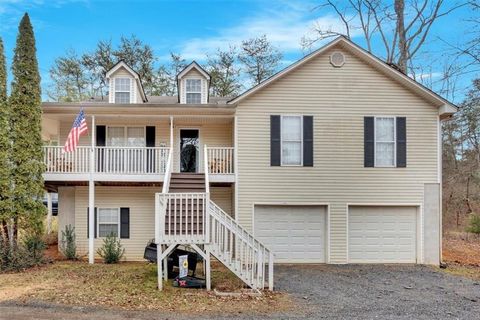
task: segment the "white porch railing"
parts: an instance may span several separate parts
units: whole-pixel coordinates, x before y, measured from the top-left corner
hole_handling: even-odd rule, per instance
[[[87,146],[78,146],[76,151],[68,153],[63,153],[63,146],[44,146],[44,162],[46,166],[46,173],[88,173],[90,170],[90,155],[91,147]]]
[[[234,157],[235,147],[209,147],[205,146],[206,154],[206,158],[208,162],[208,172],[211,174],[234,174]]]
[[[168,244],[204,244],[208,250],[212,254],[249,286],[255,289],[263,289],[268,285],[269,290],[273,290],[273,253],[211,200],[208,193],[156,193],[155,215],[156,227],[155,241],[157,245]]]
[[[95,153],[94,173],[124,174],[161,174],[165,173],[167,165],[167,161],[170,148],[162,147],[94,147]],[[63,153],[63,146],[44,146],[44,158],[47,173],[90,173],[90,158],[91,146],[79,146],[75,152]]]
[[[207,207],[209,199],[209,194],[205,193],[156,193],[156,200],[157,203],[156,212],[158,224],[157,225],[156,243],[168,244],[173,243],[207,243],[208,241],[207,211]]]

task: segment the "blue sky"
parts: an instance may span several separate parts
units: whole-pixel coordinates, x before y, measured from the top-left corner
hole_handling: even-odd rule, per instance
[[[216,47],[225,47],[229,44],[237,44],[244,39],[265,34],[284,55],[282,66],[288,65],[303,55],[300,44],[300,40],[302,36],[311,34],[315,24],[340,28],[340,23],[333,13],[326,10],[311,10],[319,1],[308,0],[300,1],[281,1],[253,0],[231,1],[220,0],[210,1],[108,1],[83,0],[0,0],[0,35],[4,40],[6,48],[7,62],[11,61],[19,21],[24,12],[29,12],[36,33],[38,57],[44,92],[49,84],[48,72],[55,58],[64,54],[67,49],[73,49],[80,53],[92,50],[99,39],[112,39],[114,43],[123,35],[134,34],[153,47],[160,63],[167,61],[170,51],[181,53],[188,61],[193,59],[202,60],[206,53],[215,51]],[[426,47],[434,53],[425,62],[433,77],[437,77],[441,71],[440,59],[444,58],[445,47],[438,37],[453,43],[463,42],[468,27],[465,21],[470,15],[469,8],[463,8],[444,18],[435,24]],[[465,89],[476,73],[471,73],[461,78],[460,86]],[[360,35],[353,38],[358,44],[363,44]],[[461,93],[456,99],[461,99]]]

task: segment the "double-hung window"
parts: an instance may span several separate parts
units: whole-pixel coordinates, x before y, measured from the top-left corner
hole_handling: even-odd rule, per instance
[[[200,79],[186,79],[186,103],[189,104],[201,104],[201,84],[202,80]]]
[[[112,234],[117,237],[119,236],[120,232],[120,208],[99,208],[98,211],[97,223],[98,237],[106,237]]]
[[[301,166],[303,161],[302,157],[303,151],[303,137],[302,133],[303,131],[302,124],[303,126],[302,116],[281,116],[281,164],[284,165]]]
[[[130,89],[131,85],[130,83],[131,79],[129,78],[115,78],[115,103],[121,103],[125,104],[130,103],[130,93],[131,95]]]
[[[145,127],[124,127],[122,126],[118,127],[112,126],[107,127],[107,146],[121,147],[125,146],[132,147],[145,147]]]
[[[375,167],[396,167],[396,138],[395,117],[375,117]]]

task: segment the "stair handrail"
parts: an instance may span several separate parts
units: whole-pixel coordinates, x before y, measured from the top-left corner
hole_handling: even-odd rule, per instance
[[[252,283],[255,287],[259,287],[263,288],[264,284],[258,285],[265,280],[265,265],[268,264],[268,284],[269,290],[273,290],[273,270],[274,256],[271,250],[256,238],[216,204],[210,200],[209,202],[208,215],[221,223],[234,234],[238,236],[239,240],[245,243],[252,248],[255,255],[257,270],[257,275],[256,284]],[[211,240],[216,238],[212,235]],[[255,278],[251,280],[255,282]]]
[[[163,184],[162,191],[162,193],[168,193],[169,190],[171,177],[173,165],[173,147],[170,147],[169,153],[166,166]]]

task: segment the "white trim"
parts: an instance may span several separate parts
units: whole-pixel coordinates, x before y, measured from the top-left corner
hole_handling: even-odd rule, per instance
[[[285,115],[280,115],[280,155],[281,161],[280,165],[283,167],[303,167],[303,150],[304,146],[303,127],[303,117],[305,117],[301,114],[283,114]],[[300,145],[300,164],[284,164],[283,159],[283,118],[285,117],[299,117],[300,119],[300,138],[301,136]],[[297,141],[292,141],[295,142],[299,142]]]
[[[143,134],[144,142],[145,142],[143,146],[137,146],[140,147],[146,147],[146,126],[134,125],[135,126],[123,125],[106,125],[105,141],[105,145],[108,147],[113,147],[108,145],[107,146],[108,139],[109,141],[108,129],[111,128],[119,128],[123,127],[124,129],[124,142],[125,142],[124,146],[127,146],[128,132],[128,128],[143,128],[144,130]],[[117,146],[112,146],[115,147],[119,147]]]
[[[208,80],[210,80],[210,75],[204,71],[202,67],[196,62],[194,60],[191,64],[184,69],[177,75],[177,79],[180,79],[191,70],[194,68],[200,73]]]
[[[238,144],[238,118],[235,114],[234,119],[234,172],[235,177],[234,194],[234,210],[235,220],[238,224],[238,209],[239,205],[238,203],[239,185],[238,176],[239,178],[238,159],[238,149],[239,151]]]
[[[178,163],[177,170],[179,171],[173,171],[179,173],[180,173],[181,167],[181,161],[180,156],[181,158],[180,149],[180,134],[181,130],[197,130],[198,132],[198,156],[196,166],[197,166],[195,174],[196,173],[202,173],[203,169],[203,147],[201,135],[201,129],[200,127],[181,126],[177,127],[176,126],[177,132],[177,143],[174,142],[175,146],[174,147],[174,155],[177,155]]]
[[[442,162],[443,154],[443,147],[442,126],[442,122],[440,116],[437,123],[437,131],[438,137],[437,141],[438,147],[437,153],[438,153],[437,157],[438,175],[437,179],[439,184],[439,226],[439,263],[442,263],[443,247],[443,160]]]
[[[254,238],[255,236],[255,206],[298,206],[321,207],[326,207],[325,226],[325,263],[330,264],[331,258],[330,259],[331,254],[330,245],[331,245],[330,222],[330,203],[324,202],[278,202],[272,201],[274,202],[252,202],[252,210],[251,233]],[[304,260],[300,261],[289,260],[275,264],[296,263],[322,263],[315,260]]]
[[[397,203],[393,202],[379,203],[364,203],[358,202],[356,203],[346,203],[346,256],[346,264],[350,263],[349,260],[349,207],[361,206],[368,207],[366,206],[381,207],[417,207],[416,228],[416,254],[415,252],[416,260],[416,264],[423,264],[424,262],[424,222],[423,203]]]
[[[190,76],[181,80],[183,83],[184,81],[185,100],[183,103],[188,104],[202,104],[204,103],[203,90],[202,91],[203,83],[203,79],[199,77],[195,76]],[[199,91],[188,91],[187,88],[187,81],[189,80],[196,80],[200,81],[200,87]],[[189,93],[194,94],[200,94],[200,102],[198,103],[189,103],[187,97]]]
[[[141,83],[139,74],[127,65],[124,61],[120,61],[109,70],[106,74],[106,80],[107,78],[110,82],[111,80],[111,76],[118,70],[123,67],[124,68],[133,76],[136,81],[138,87],[142,98],[142,101],[146,102],[147,101],[147,97],[146,97],[144,92],[142,83]],[[111,103],[115,101],[114,97],[110,98],[113,95],[109,94],[109,102]],[[110,92],[112,92],[112,86],[108,86],[110,87]],[[113,88],[114,90],[114,85]]]
[[[128,93],[129,95],[128,100],[129,102],[127,103],[132,103],[133,93],[132,82],[132,78],[126,77],[116,77],[112,79],[114,82],[114,87],[113,85],[114,90],[113,95],[113,102],[115,103],[119,103],[124,104],[128,102],[117,102],[116,99],[116,93]],[[117,80],[128,80],[128,90],[117,90]]]
[[[360,47],[344,37],[340,36],[327,44],[292,64],[256,86],[249,89],[235,98],[227,102],[231,104],[237,103],[254,93],[299,67],[309,61],[328,50],[337,44],[341,43],[354,51],[365,58],[380,69],[391,75],[395,80],[405,82],[418,91],[427,96],[440,105],[437,107],[439,108],[443,107],[451,113],[457,112],[457,107],[452,104],[448,101],[399,71],[391,67],[375,56],[369,53]],[[439,111],[442,115],[442,110]]]
[[[96,237],[99,238],[106,238],[99,235],[100,232],[99,227],[101,223],[99,222],[100,218],[99,219],[101,209],[116,209],[117,211],[118,218],[117,221],[117,238],[120,238],[120,233],[121,229],[120,224],[121,221],[120,216],[121,216],[120,211],[120,207],[97,207],[97,219],[96,230],[97,232]],[[105,224],[107,223],[103,223],[101,224]]]
[[[374,167],[379,168],[393,168],[397,167],[397,132],[396,134],[397,129],[396,124],[397,120],[397,116],[374,116]],[[393,165],[389,166],[390,165],[377,166],[376,160],[377,150],[377,136],[376,132],[377,130],[377,119],[379,118],[392,118],[393,120],[393,126],[394,138],[393,142],[394,146],[393,157]],[[390,142],[384,142],[387,143],[392,143]]]

